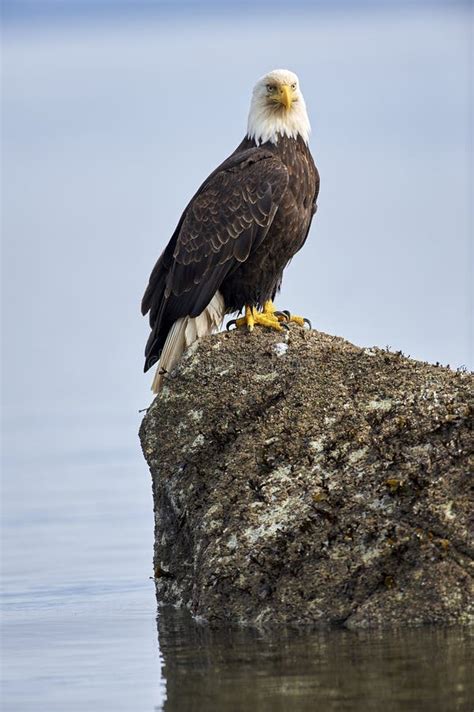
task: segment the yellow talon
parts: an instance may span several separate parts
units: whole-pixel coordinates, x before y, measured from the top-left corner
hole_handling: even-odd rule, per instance
[[[291,322],[297,324],[302,327],[309,326],[307,327],[311,328],[311,324],[308,319],[300,316],[292,315],[289,311],[282,312],[278,312],[275,307],[272,301],[270,300],[265,302],[263,311],[266,313],[270,313],[277,318],[280,322],[287,323]]]
[[[282,326],[280,324],[278,319],[274,313],[274,310],[267,309],[259,313],[255,307],[245,306],[245,316],[235,320],[235,326],[238,328],[246,326],[249,332],[253,331],[255,325],[257,324],[280,331],[282,330]]]
[[[256,324],[279,331],[290,328],[286,325],[290,322],[295,323],[302,327],[306,325],[311,328],[310,322],[306,318],[291,315],[290,312],[277,312],[272,300],[269,300],[264,303],[262,312],[257,311],[256,307],[250,306],[245,306],[245,316],[239,318],[228,323],[226,328],[230,329],[232,325],[236,328],[246,327],[249,332],[253,331]]]
[[[300,316],[292,315],[291,315],[289,319],[290,322],[295,323],[302,327],[304,327],[308,320],[304,320],[306,319]]]

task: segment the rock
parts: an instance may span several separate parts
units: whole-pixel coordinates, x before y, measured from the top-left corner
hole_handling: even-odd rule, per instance
[[[215,624],[226,622],[256,625],[289,623],[315,625],[340,623],[352,628],[430,623],[463,625],[473,621],[473,548],[468,525],[473,503],[469,501],[468,461],[473,445],[470,416],[471,374],[415,361],[387,350],[359,348],[342,339],[294,327],[286,334],[264,330],[224,333],[203,339],[185,357],[145,415],[139,436],[152,474],[155,509],[155,576],[158,601],[188,608],[194,615]]]

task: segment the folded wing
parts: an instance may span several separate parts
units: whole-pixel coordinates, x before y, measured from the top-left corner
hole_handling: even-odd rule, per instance
[[[169,243],[154,268],[142,302],[142,314],[150,313],[150,325],[152,330],[145,349],[145,372],[158,360],[168,333],[175,322],[185,316],[196,317],[207,307],[226,276],[250,255],[265,237],[276,213],[288,182],[287,169],[276,155],[266,150],[254,148],[232,156],[210,175],[187,206]]]

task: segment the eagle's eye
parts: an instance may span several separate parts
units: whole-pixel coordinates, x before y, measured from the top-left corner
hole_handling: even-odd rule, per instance
[[[298,84],[294,83],[292,85],[291,83],[291,88],[292,90],[296,90],[297,85]]]
[[[276,90],[276,86],[271,84],[267,84],[266,87],[267,91],[270,93],[274,92]]]

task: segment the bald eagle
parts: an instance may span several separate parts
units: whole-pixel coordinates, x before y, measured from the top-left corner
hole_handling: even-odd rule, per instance
[[[247,134],[232,154],[208,176],[186,207],[170,240],[153,269],[142,302],[142,315],[149,313],[151,332],[145,348],[145,372],[160,360],[152,386],[156,394],[160,389],[164,374],[171,371],[186,348],[198,338],[219,328],[226,314],[244,311],[245,316],[236,320],[236,326],[252,330],[255,324],[281,330],[281,313],[276,312],[273,301],[280,287],[284,268],[305,242],[315,212],[319,186],[319,176],[308,146],[310,125],[298,77],[288,70],[274,70],[260,79],[254,87],[249,113]]]

